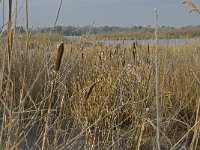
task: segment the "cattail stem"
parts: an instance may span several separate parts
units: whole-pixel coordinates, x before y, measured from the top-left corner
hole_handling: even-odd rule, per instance
[[[5,13],[4,14],[5,10],[5,5],[4,0],[2,0],[2,29],[0,30],[4,30],[3,29],[5,22],[5,15],[4,17]],[[2,32],[4,31],[0,31]]]
[[[26,48],[28,51],[29,43],[29,27],[28,18],[29,20],[28,15],[28,0],[26,0],[26,35],[27,33],[26,42]]]
[[[62,6],[63,0],[61,0],[60,3],[59,7],[56,18],[54,25],[54,27],[56,27],[59,16],[60,12]]]
[[[13,40],[12,33],[12,0],[9,0],[8,3],[8,18],[7,35],[7,42],[8,58],[8,80],[10,81],[6,86],[6,98],[7,100],[6,105],[8,106],[9,110],[9,114],[10,114],[8,119],[8,128],[7,132],[8,138],[7,136],[8,140],[6,142],[6,148],[4,149],[10,149],[11,145],[11,136],[10,136],[12,125],[12,97],[9,92],[13,90],[13,85],[11,83],[11,56]],[[5,119],[6,120],[7,122],[7,119]]]
[[[12,0],[9,0],[9,8],[8,23],[8,27],[7,31],[8,30],[7,37],[7,41],[8,43],[7,42],[8,46],[8,63],[10,67],[11,61],[11,56],[12,42]]]
[[[18,0],[16,0],[15,7],[15,12],[14,25],[14,32],[13,36],[15,36],[16,32],[17,20],[17,13],[18,9],[17,11],[18,4]]]
[[[156,112],[157,128],[156,132],[157,144],[157,149],[160,150],[160,117],[159,102],[159,95],[160,97],[159,93],[160,95],[159,90],[159,61],[158,46],[159,43],[158,38],[158,15],[156,7],[154,10],[155,14],[155,21],[156,25],[155,32],[155,38],[156,46],[155,53],[155,57],[156,73]]]

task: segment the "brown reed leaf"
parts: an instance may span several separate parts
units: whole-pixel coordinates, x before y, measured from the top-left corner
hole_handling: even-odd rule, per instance
[[[93,89],[98,82],[94,82],[90,87],[88,91],[85,95],[85,100],[87,100],[92,92]]]

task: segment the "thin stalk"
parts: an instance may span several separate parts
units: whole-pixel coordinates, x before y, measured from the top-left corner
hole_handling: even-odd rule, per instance
[[[49,123],[51,111],[51,102],[53,94],[54,87],[55,83],[55,81],[52,81],[51,85],[50,94],[48,101],[48,109],[45,119],[45,130],[44,128],[45,131],[44,132],[42,146],[42,150],[45,150],[47,148],[48,138]]]
[[[7,123],[8,127],[7,131],[7,135],[6,148],[4,149],[10,149],[11,143],[11,139],[12,123],[12,114],[13,92],[13,83],[11,79],[11,55],[13,42],[12,25],[12,0],[9,0],[8,3],[8,18],[7,35],[7,43],[8,59],[8,79],[9,83],[6,86],[6,104],[4,105],[7,105],[9,109],[9,113],[10,115],[7,122],[7,117],[5,122]]]
[[[57,149],[58,140],[58,136],[61,126],[62,114],[64,103],[65,96],[63,96],[62,100],[61,100],[59,113],[58,118],[56,124],[55,135],[53,145],[54,145],[54,149]]]
[[[17,13],[18,9],[17,11],[18,5],[18,0],[14,1],[16,2],[15,5],[15,12],[14,25],[14,35],[13,33],[14,37],[16,33],[17,19]]]
[[[26,48],[28,51],[29,39],[29,29],[28,18],[29,20],[28,15],[28,0],[26,0],[26,35],[27,33],[26,42]]]
[[[56,27],[59,16],[60,12],[62,6],[63,0],[61,0],[60,3],[59,7],[56,18],[54,25],[54,27]]]
[[[156,114],[157,126],[156,133],[157,145],[157,149],[160,150],[160,117],[159,102],[160,93],[159,92],[159,59],[158,44],[159,44],[158,37],[158,13],[156,8],[154,9],[155,15],[155,22],[156,26],[155,31],[155,40],[156,44],[155,55],[156,75]]]
[[[10,67],[11,61],[11,56],[12,42],[12,0],[9,0],[9,10],[8,21],[8,25],[7,32],[8,30],[7,37],[7,41],[8,43],[7,42],[8,48],[8,63]]]
[[[5,23],[5,5],[4,0],[2,0],[2,31]]]
[[[57,58],[55,64],[54,72],[51,85],[50,94],[48,101],[48,110],[45,120],[45,129],[44,133],[42,146],[42,150],[46,149],[47,141],[48,137],[48,133],[49,121],[51,112],[53,93],[54,95],[54,91],[56,84],[56,80],[58,73],[58,72],[60,68],[62,58],[64,50],[64,44],[63,42],[59,45],[58,49]],[[53,145],[54,145],[54,149],[57,145],[57,139],[59,126],[58,124],[57,129]],[[62,99],[61,105],[63,104],[63,100]],[[62,110],[62,106],[61,109],[60,111]],[[60,113],[59,115],[61,115],[61,112]]]

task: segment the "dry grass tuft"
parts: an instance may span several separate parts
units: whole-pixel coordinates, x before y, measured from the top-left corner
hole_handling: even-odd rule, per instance
[[[200,15],[200,11],[198,7],[191,1],[184,1],[180,4],[185,5],[186,5],[192,8],[188,11],[189,14],[194,12],[195,13],[196,13]]]

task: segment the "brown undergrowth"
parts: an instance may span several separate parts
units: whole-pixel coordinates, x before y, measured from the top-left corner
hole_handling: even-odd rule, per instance
[[[9,149],[39,149],[43,147],[43,149],[111,149],[151,149],[155,146],[156,140],[155,82],[154,45],[149,46],[134,44],[131,46],[119,45],[90,44],[77,41],[64,40],[65,50],[63,56],[61,67],[56,75],[52,66],[55,62],[57,50],[56,49],[56,39],[50,40],[44,35],[30,38],[29,49],[26,48],[24,37],[16,37],[13,42],[12,57],[12,66],[9,81],[8,77],[8,68],[6,64],[6,49],[5,40],[2,36],[0,43],[1,90],[1,116],[0,120],[1,124],[1,147],[9,147]],[[160,91],[161,109],[160,116],[162,120],[160,127],[161,141],[161,147],[167,149],[173,148],[175,149],[183,147],[192,148],[199,146],[199,89],[200,68],[198,64],[200,63],[200,45],[195,45],[175,46],[159,47],[160,55]],[[9,107],[10,103],[7,98],[12,99],[12,107]],[[5,90],[6,85],[11,83],[12,86]]]

